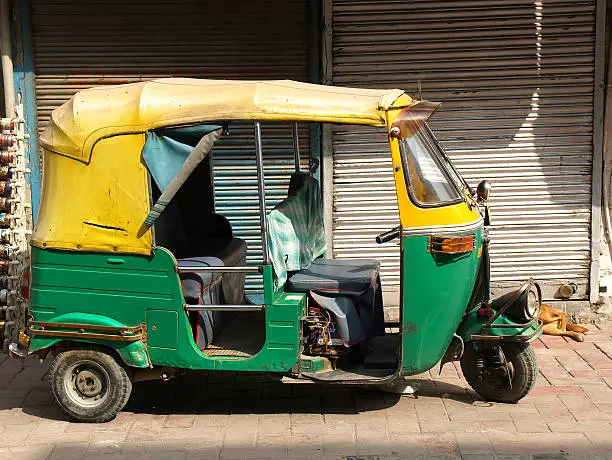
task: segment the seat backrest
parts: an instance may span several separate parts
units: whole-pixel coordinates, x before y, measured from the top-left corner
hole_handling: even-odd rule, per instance
[[[288,271],[297,271],[308,267],[312,261],[326,253],[325,234],[323,216],[323,210],[318,181],[307,174],[301,172],[297,172],[292,175],[289,187],[288,196],[273,209],[268,216],[268,242],[270,258],[274,267],[277,284],[281,285],[285,283]]]
[[[188,253],[189,247],[187,237],[179,209],[174,201],[170,201],[167,206],[154,223],[155,239],[156,246],[160,246],[169,250],[178,258],[184,257]]]
[[[199,228],[189,228],[190,221],[185,222],[177,204],[172,200],[154,223],[156,245],[164,247],[172,252],[178,258],[208,255],[211,244],[218,245],[221,240],[226,244],[233,239],[233,232],[230,222],[223,216],[215,213],[202,216],[207,226]]]

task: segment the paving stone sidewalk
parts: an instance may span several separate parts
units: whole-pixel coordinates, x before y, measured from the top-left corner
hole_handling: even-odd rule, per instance
[[[583,344],[547,336],[535,342],[540,371],[536,386],[530,395],[518,404],[508,405],[485,402],[469,389],[458,366],[447,365],[440,376],[436,369],[415,379],[416,396],[402,396],[356,387],[281,382],[266,374],[249,375],[225,373],[192,374],[171,382],[136,383],[128,407],[112,422],[105,424],[81,424],[69,422],[53,404],[46,382],[47,365],[34,360],[23,363],[0,357],[0,460],[9,459],[172,458],[233,459],[328,458],[369,460],[392,458],[487,458],[494,455],[504,458],[560,459],[565,458],[612,458],[612,328],[592,327]]]

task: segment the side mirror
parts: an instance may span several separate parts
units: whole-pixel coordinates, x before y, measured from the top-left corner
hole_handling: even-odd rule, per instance
[[[491,184],[485,180],[482,180],[478,185],[476,191],[478,202],[482,203],[488,201],[489,198],[491,193]]]
[[[315,158],[311,158],[309,168],[310,171],[309,171],[311,175],[314,175],[318,168],[319,168],[319,163],[320,165],[319,159]]]

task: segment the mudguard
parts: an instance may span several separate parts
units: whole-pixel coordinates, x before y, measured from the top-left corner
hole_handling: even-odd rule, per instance
[[[76,342],[96,344],[105,346],[115,350],[127,366],[142,368],[146,368],[150,366],[150,361],[146,344],[141,340],[132,341],[130,342],[104,339],[81,338],[69,338],[61,337],[58,333],[58,337],[48,336],[38,337],[34,334],[30,340],[28,352],[30,354],[53,346],[61,342]],[[127,328],[128,326],[117,321],[107,316],[83,313],[71,313],[59,316],[53,319],[53,323],[79,324],[95,326],[108,326],[116,328]],[[66,331],[71,331],[68,329],[62,329]]]
[[[492,340],[516,341],[531,342],[540,336],[542,332],[541,324],[537,322],[527,327],[521,327],[488,328],[485,333],[483,326],[488,322],[488,318],[479,318],[478,313],[478,308],[475,308],[465,315],[457,330],[457,334],[466,342],[474,340],[473,336],[478,336],[487,335]],[[515,323],[502,314],[491,325],[506,325],[511,326],[517,323]]]

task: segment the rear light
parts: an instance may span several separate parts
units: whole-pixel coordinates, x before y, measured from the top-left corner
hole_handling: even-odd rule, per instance
[[[453,237],[431,236],[429,239],[428,251],[432,253],[455,254],[464,254],[473,251],[475,247],[475,238],[474,234],[469,236]]]
[[[25,301],[29,301],[30,293],[30,269],[31,268],[27,267],[22,273],[20,279],[19,287],[20,291],[19,292],[21,296]]]

